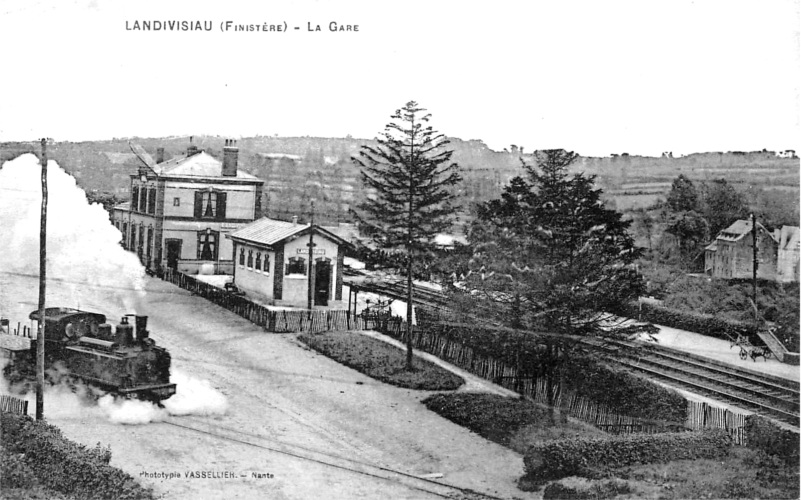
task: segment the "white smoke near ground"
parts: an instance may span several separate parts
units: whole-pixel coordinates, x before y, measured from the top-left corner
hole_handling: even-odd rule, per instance
[[[129,313],[142,313],[139,300],[144,296],[145,272],[137,257],[120,246],[122,235],[110,222],[109,215],[100,204],[90,204],[75,179],[52,161],[48,161],[47,251],[47,307],[72,307],[105,313],[107,317]],[[12,325],[28,323],[28,313],[38,308],[39,249],[41,204],[41,166],[36,155],[27,154],[2,164],[0,175],[0,316],[10,319]],[[144,401],[119,399],[82,384],[61,384],[45,387],[46,416],[73,415],[77,412],[98,412],[112,422],[123,424],[142,424],[161,421],[172,415],[223,415],[228,409],[227,399],[206,381],[193,378],[174,369],[170,380],[177,384],[177,393],[163,403],[164,409]],[[0,376],[0,392],[28,399],[30,409],[36,402],[31,390],[22,397],[16,387],[8,387],[6,381]]]
[[[171,416],[186,416],[190,415],[205,416],[223,415],[227,412],[228,404],[226,397],[212,386],[208,381],[195,378],[187,375],[180,371],[174,370],[170,381],[177,384],[176,394],[162,402],[163,408],[148,402],[137,400],[126,400],[116,399],[109,395],[104,396],[98,400],[98,406],[105,414],[109,421],[119,424],[130,425],[139,425],[163,421]]]
[[[191,377],[180,371],[173,369],[170,381],[177,384],[176,394],[162,403],[170,415],[178,416],[185,415],[200,415],[204,416],[223,415],[227,412],[228,404],[226,397],[212,386],[208,381]]]

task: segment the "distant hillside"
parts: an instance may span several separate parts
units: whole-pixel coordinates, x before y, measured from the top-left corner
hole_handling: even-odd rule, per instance
[[[347,211],[365,197],[358,170],[350,160],[363,144],[372,144],[373,140],[352,138],[282,137],[259,137],[238,139],[240,168],[266,180],[264,207],[266,215],[281,218],[308,213],[311,199],[315,199],[315,211],[320,222],[327,223],[351,220]],[[799,158],[779,158],[773,152],[700,153],[677,158],[666,156],[660,158],[622,155],[604,158],[582,157],[573,170],[597,175],[599,187],[604,189],[609,203],[622,211],[651,205],[667,193],[674,178],[681,173],[695,181],[723,178],[756,199],[760,196],[784,200],[797,206],[799,191]],[[75,177],[84,190],[112,193],[123,199],[127,196],[131,174],[136,172],[138,160],[131,152],[126,139],[77,143],[57,142],[49,145],[49,156]],[[478,140],[451,139],[451,147],[455,150],[453,159],[461,165],[464,179],[461,189],[464,206],[496,197],[512,177],[523,174],[520,158],[532,163],[531,155],[512,145],[510,150],[494,151]],[[155,158],[157,147],[165,148],[165,159],[184,154],[189,143],[188,137],[132,138]],[[39,153],[39,143],[0,143],[0,161],[8,160],[26,152]],[[193,139],[194,145],[221,159],[224,137],[198,136]]]

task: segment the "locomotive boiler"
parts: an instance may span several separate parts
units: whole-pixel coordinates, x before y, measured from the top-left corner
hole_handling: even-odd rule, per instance
[[[45,308],[45,363],[51,379],[62,376],[79,380],[119,396],[135,398],[156,402],[169,398],[176,392],[176,384],[170,382],[171,357],[166,349],[157,345],[147,330],[147,316],[135,315],[124,315],[116,328],[106,322],[106,317],[102,314],[67,308]],[[12,384],[35,379],[36,353],[37,339],[26,336],[24,332],[10,332],[7,321],[0,330],[0,349],[8,359],[3,372]],[[30,313],[29,318],[34,321],[40,321],[39,310]]]

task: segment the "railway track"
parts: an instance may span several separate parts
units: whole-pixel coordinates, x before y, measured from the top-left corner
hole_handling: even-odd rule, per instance
[[[201,420],[190,417],[182,417],[180,423],[173,418],[162,423],[187,431],[209,435],[218,439],[248,445],[265,451],[344,470],[357,474],[364,475],[403,485],[409,488],[443,498],[458,500],[502,500],[498,497],[448,484],[379,465],[367,463],[334,454],[284,442],[259,435],[245,432],[220,425],[219,422],[214,422],[213,427]]]
[[[587,339],[586,343],[615,354],[611,360],[632,370],[674,386],[739,407],[798,428],[800,423],[799,410],[799,383],[792,381],[733,366],[714,360],[671,348],[642,342],[605,342]],[[414,285],[415,303],[447,309],[446,296],[440,292]],[[401,298],[405,297],[405,283],[370,283],[373,291]]]
[[[602,346],[608,351],[617,351],[619,355],[611,359],[615,362],[642,374],[695,393],[738,406],[764,416],[798,427],[799,423],[799,383],[741,368],[662,346],[656,346],[640,342],[612,342]]]

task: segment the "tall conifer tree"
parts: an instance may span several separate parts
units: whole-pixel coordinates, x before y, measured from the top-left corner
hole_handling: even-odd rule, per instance
[[[379,247],[386,249],[404,249],[406,254],[407,292],[407,347],[406,368],[412,370],[412,310],[413,292],[412,283],[416,258],[432,248],[434,237],[450,227],[455,210],[452,204],[455,195],[452,188],[461,180],[458,165],[450,160],[454,150],[445,148],[450,142],[428,125],[430,115],[413,100],[392,115],[392,120],[377,139],[377,146],[364,145],[353,162],[361,168],[362,180],[366,188],[375,192],[375,196],[370,196],[358,206],[355,214],[361,233],[370,236]]]

